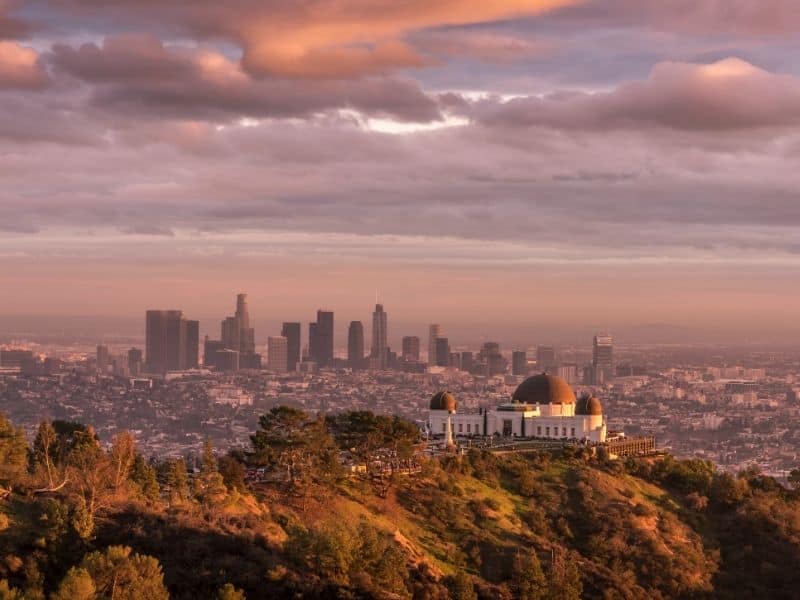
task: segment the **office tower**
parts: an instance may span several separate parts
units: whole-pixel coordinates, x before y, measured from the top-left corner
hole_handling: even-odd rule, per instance
[[[437,324],[433,324],[429,326],[428,362],[429,365],[437,365],[437,339],[443,337],[443,330],[441,326]]]
[[[184,368],[189,369],[197,369],[199,366],[199,321],[195,320],[186,320],[186,333],[185,342],[186,346],[185,357],[185,364]]]
[[[316,361],[317,349],[318,344],[317,337],[317,322],[310,322],[308,328],[309,336],[307,352],[307,359],[311,361]]]
[[[254,329],[250,327],[249,314],[247,303],[247,295],[243,293],[237,294],[237,306],[235,316],[239,323],[241,332],[240,335],[240,354],[251,355],[255,354],[255,342]]]
[[[239,368],[258,368],[260,364],[260,355],[256,354],[254,329],[250,327],[249,314],[246,294],[240,292],[237,296],[235,315],[224,318],[221,324],[221,341],[224,348],[230,350],[236,350],[239,354]]]
[[[180,310],[147,310],[146,315],[146,341],[145,350],[146,372],[151,373],[162,373],[190,368],[191,364],[196,364],[196,358],[191,362],[191,357],[197,355],[198,343],[193,340],[199,338],[199,324],[195,321],[187,321]]]
[[[541,372],[547,372],[553,369],[556,364],[556,358],[554,346],[547,346],[541,345],[537,347],[536,354],[537,370]]]
[[[221,341],[224,348],[238,351],[241,347],[241,327],[236,317],[226,317],[221,323]]]
[[[387,314],[384,310],[382,304],[376,304],[373,314],[372,329],[372,338],[371,357],[376,359],[375,363],[378,369],[386,369],[388,360],[387,351],[387,331],[388,321]]]
[[[105,372],[107,371],[109,364],[109,354],[108,347],[104,345],[97,345],[96,350],[96,366],[98,371]]]
[[[613,338],[605,332],[594,336],[593,343],[593,356],[592,363],[594,378],[593,384],[600,384],[607,383],[613,380],[614,374],[613,351]]]
[[[221,371],[232,372],[238,371],[240,367],[239,357],[239,351],[227,349],[223,349],[216,352],[216,363],[217,369]]]
[[[417,336],[405,336],[402,340],[402,360],[405,362],[418,362],[420,358],[420,338]]]
[[[181,311],[169,311],[165,321],[166,333],[166,354],[165,361],[166,371],[177,371],[185,368],[186,360],[186,321],[183,317]]]
[[[283,322],[281,335],[287,339],[287,367],[290,372],[296,370],[301,358],[301,324],[298,322]]]
[[[557,367],[556,375],[571,384],[577,384],[579,379],[578,374],[578,366],[574,363],[563,363]]]
[[[449,356],[449,366],[458,370],[461,370],[461,357],[460,353],[456,352],[451,352]]]
[[[450,359],[450,347],[448,338],[438,337],[435,341],[435,365],[437,366],[448,367]]]
[[[359,321],[352,321],[349,326],[348,331],[348,362],[350,367],[354,370],[363,368],[364,362],[364,335],[363,324]]]
[[[142,350],[137,348],[130,348],[128,352],[128,371],[132,377],[137,377],[141,374],[143,356]]]
[[[285,373],[288,369],[288,341],[286,337],[280,336],[273,337],[271,335],[268,339],[267,350],[268,348],[268,360],[269,370],[276,373]]]
[[[218,368],[217,359],[217,353],[225,349],[221,341],[222,340],[210,340],[207,335],[204,342],[203,365],[206,368]]]
[[[499,344],[495,342],[485,342],[482,346],[481,350],[478,354],[478,359],[482,367],[484,373],[489,376],[499,375],[506,372],[507,362],[500,352]]]
[[[334,326],[334,313],[330,311],[317,310],[317,322],[309,325],[309,357],[317,363],[320,368],[333,366]]]
[[[474,362],[473,353],[470,351],[462,351],[461,356],[460,363],[462,371],[471,372],[474,366]]]
[[[527,375],[528,370],[527,361],[527,356],[525,351],[514,351],[512,354],[512,374],[516,376],[522,376]]]

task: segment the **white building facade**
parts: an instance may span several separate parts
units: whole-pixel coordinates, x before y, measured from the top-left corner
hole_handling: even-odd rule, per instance
[[[542,373],[526,379],[516,390],[510,402],[472,412],[458,413],[456,400],[447,392],[439,392],[431,400],[428,424],[433,435],[439,436],[447,434],[447,424],[450,423],[452,437],[492,436],[579,440],[597,443],[606,442],[607,428],[601,404],[597,398],[583,397],[577,400],[571,388],[563,379]]]

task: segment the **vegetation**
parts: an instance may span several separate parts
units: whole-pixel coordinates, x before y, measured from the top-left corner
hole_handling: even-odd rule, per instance
[[[209,443],[204,446],[198,472],[189,472],[182,458],[153,464],[138,453],[133,435],[123,431],[104,447],[89,426],[64,422],[42,423],[30,445],[21,431],[0,417],[0,600],[217,598],[227,600],[266,598],[561,599],[794,597],[800,581],[800,477],[795,472],[788,489],[753,469],[735,476],[719,472],[709,462],[661,457],[612,461],[581,451],[500,455],[474,450],[466,455],[424,459],[416,452],[419,442],[417,428],[405,421],[361,411],[319,418],[281,406],[263,416],[249,451],[218,455]],[[402,472],[385,466],[412,461],[421,468]],[[349,469],[350,463],[369,465],[366,469]]]

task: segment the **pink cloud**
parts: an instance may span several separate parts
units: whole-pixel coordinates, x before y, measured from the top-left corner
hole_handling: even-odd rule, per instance
[[[9,41],[0,41],[0,89],[40,89],[47,84],[48,78],[40,62],[38,53],[34,50]]]
[[[718,130],[784,126],[800,124],[800,80],[791,76],[770,73],[739,59],[730,58],[711,64],[698,64],[667,62],[656,65],[647,80],[624,83],[612,91],[595,93],[573,92],[559,92],[540,97],[524,97],[505,102],[494,100],[482,101],[472,105],[471,114],[483,124],[505,126],[545,126],[567,129],[591,129],[632,128],[650,125],[686,130]]]

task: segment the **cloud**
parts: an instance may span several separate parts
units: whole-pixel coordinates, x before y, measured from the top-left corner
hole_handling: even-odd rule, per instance
[[[48,77],[40,62],[38,53],[32,49],[24,47],[14,42],[0,40],[0,89],[18,89],[37,90],[42,88],[48,83]]]
[[[631,0],[591,0],[561,10],[556,16],[561,19],[577,21],[587,26],[594,24],[617,25],[643,25],[653,29],[677,31],[695,34],[709,34],[720,33],[749,36],[774,35],[785,35],[800,31],[800,14],[796,0],[665,0],[653,1]]]
[[[477,31],[472,29],[446,28],[445,29],[425,30],[411,35],[410,40],[415,48],[424,54],[436,58],[473,59],[485,62],[501,64],[544,54],[549,50],[546,44],[521,37],[494,32]]]
[[[800,125],[800,78],[770,73],[739,59],[730,58],[710,64],[694,64],[667,62],[656,64],[647,80],[624,83],[610,92],[558,92],[539,97],[521,97],[504,102],[492,99],[477,102],[467,111],[479,122],[487,126],[524,127],[541,126],[562,129],[593,129],[634,128],[657,126],[681,130],[730,130]]]
[[[101,46],[89,42],[76,49],[60,44],[54,46],[49,59],[56,72],[78,78],[91,86],[93,106],[125,113],[185,119],[215,119],[224,121],[244,117],[307,117],[330,109],[353,109],[372,116],[389,116],[402,120],[426,122],[441,118],[437,101],[424,93],[415,81],[393,77],[372,77],[350,82],[335,80],[296,80],[281,78],[253,78],[234,61],[217,51],[167,47],[153,35],[121,35],[107,38]]]
[[[582,0],[495,0],[491,2],[464,0],[315,0],[288,3],[275,0],[237,0],[223,4],[209,0],[177,1],[165,5],[119,0],[105,4],[99,17],[96,3],[89,0],[65,0],[61,5],[62,9],[99,21],[107,27],[114,26],[109,15],[120,14],[131,22],[155,24],[159,27],[169,26],[196,37],[226,39],[239,44],[243,51],[242,64],[248,73],[259,76],[295,78],[352,79],[426,64],[426,60],[404,38],[421,30],[452,25],[468,25],[541,14]]]

